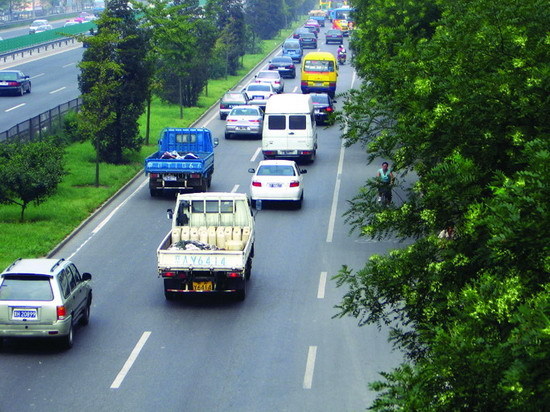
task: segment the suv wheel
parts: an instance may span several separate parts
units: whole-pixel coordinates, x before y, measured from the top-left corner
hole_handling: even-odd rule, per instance
[[[90,317],[91,303],[89,298],[88,301],[84,310],[80,323],[84,326],[88,325]]]
[[[69,333],[61,338],[61,343],[64,349],[68,349],[72,348],[73,344],[73,327],[72,322],[69,329]]]

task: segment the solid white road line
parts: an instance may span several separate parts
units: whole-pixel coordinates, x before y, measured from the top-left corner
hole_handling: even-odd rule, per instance
[[[318,288],[317,298],[319,299],[323,299],[325,295],[326,282],[327,278],[327,272],[321,272],[320,277]]]
[[[336,217],[337,205],[340,187],[341,182],[341,178],[343,167],[344,156],[345,150],[344,141],[342,141],[340,152],[336,181],[333,197],[331,210],[326,241],[327,243],[331,243],[333,239],[335,221]]]
[[[235,193],[238,189],[240,185],[236,184],[236,186],[235,184],[232,190],[231,193]]]
[[[317,346],[309,346],[306,367],[303,384],[303,389],[311,389],[316,358]]]
[[[261,151],[261,147],[258,147],[255,152],[254,154],[250,160],[252,162],[256,162],[257,157],[258,157]]]
[[[126,362],[117,376],[111,385],[111,389],[118,389],[121,385],[124,379],[134,363],[145,344],[151,334],[151,331],[145,331],[138,342],[135,346]]]
[[[9,112],[16,109],[21,107],[25,105],[26,105],[26,103],[22,103],[20,104],[5,110],[5,112]]]
[[[146,178],[139,186],[135,191],[131,194],[119,205],[101,222],[94,228],[89,237],[66,259],[70,260],[91,240],[93,236],[101,230],[108,222],[121,207],[132,197],[148,183],[148,181]]]
[[[67,88],[65,87],[61,87],[61,88],[54,90],[50,92],[49,93],[49,94],[53,94],[63,90]]]

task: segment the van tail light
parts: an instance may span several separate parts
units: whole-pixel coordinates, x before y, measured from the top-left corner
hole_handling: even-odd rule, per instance
[[[303,80],[301,82],[301,86],[306,86],[307,87],[308,86],[308,82]]]
[[[261,182],[257,181],[252,181],[252,186],[257,187],[262,187],[262,186]]]
[[[65,306],[57,306],[57,319],[59,320],[65,320],[67,315]]]
[[[291,181],[290,183],[290,187],[299,187],[299,182],[297,181]]]
[[[220,104],[220,109],[227,109],[229,108],[227,104],[222,104],[224,103]]]
[[[333,108],[329,106],[325,108],[326,112],[332,112],[333,110]]]

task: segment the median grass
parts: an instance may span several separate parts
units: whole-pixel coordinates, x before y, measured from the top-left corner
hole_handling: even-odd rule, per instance
[[[159,100],[153,100],[151,111],[150,145],[144,145],[138,153],[132,153],[125,165],[113,165],[102,163],[100,167],[100,186],[95,188],[95,152],[89,142],[72,144],[66,148],[65,158],[67,174],[59,186],[57,192],[40,205],[31,204],[26,209],[24,222],[19,221],[21,209],[16,204],[0,205],[0,270],[6,267],[18,257],[36,257],[45,256],[87,218],[138,173],[142,172],[144,159],[156,150],[156,143],[161,130],[166,127],[189,127],[228,90],[232,89],[241,79],[292,33],[295,27],[282,31],[275,39],[263,41],[261,45],[261,53],[243,56],[243,68],[234,76],[209,81],[207,94],[201,95],[197,107],[184,108],[183,119],[180,119],[180,106],[168,104]],[[145,136],[145,114],[140,120],[141,136]]]

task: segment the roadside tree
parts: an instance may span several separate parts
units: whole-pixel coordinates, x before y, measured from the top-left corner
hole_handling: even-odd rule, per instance
[[[139,28],[135,13],[124,0],[113,0],[108,2],[105,11],[96,22],[98,27],[97,34],[85,39],[89,46],[84,53],[80,68],[79,85],[83,99],[83,111],[81,117],[82,134],[92,139],[98,154],[98,159],[111,163],[120,164],[124,162],[124,151],[129,150],[134,151],[139,149],[141,142],[139,134],[138,120],[144,110],[151,75],[150,68],[145,59],[148,47],[146,32]]]
[[[19,143],[6,143],[0,144],[0,175],[4,177],[0,181],[0,203],[9,204],[15,204],[21,206],[20,222],[25,221],[25,212],[29,204],[33,203],[39,205],[49,197],[56,192],[58,185],[65,174],[63,158],[64,150],[61,146],[47,140],[42,140],[23,144]]]

